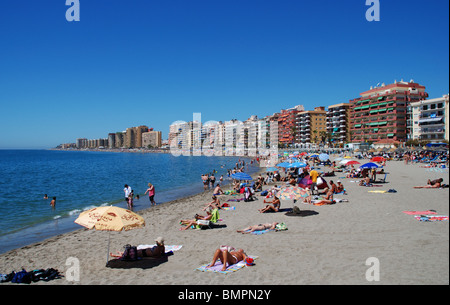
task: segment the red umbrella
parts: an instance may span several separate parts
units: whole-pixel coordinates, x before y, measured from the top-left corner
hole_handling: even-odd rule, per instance
[[[347,165],[351,165],[362,164],[360,162],[352,160],[353,161],[350,161],[344,164]]]
[[[300,156],[307,155],[307,153],[305,152],[303,152],[299,154],[302,155]]]
[[[385,158],[380,156],[375,156],[377,157],[374,157],[370,160],[373,162],[382,162],[387,160]]]

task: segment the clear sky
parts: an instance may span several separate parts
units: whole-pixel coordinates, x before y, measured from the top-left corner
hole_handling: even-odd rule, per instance
[[[133,126],[146,125],[163,132],[163,139],[167,138],[169,125],[176,120],[191,121],[193,112],[202,112],[202,122],[236,119],[244,121],[251,115],[262,117],[299,104],[310,110],[317,106],[326,106],[349,101],[378,83],[413,79],[427,88],[431,99],[449,93],[449,0],[380,0],[380,21],[368,22],[365,17],[367,9],[365,0],[80,0],[80,21],[67,22],[65,0],[0,0],[0,6],[0,148],[50,148],[62,143],[75,142],[76,138],[105,138],[109,132],[117,132]]]

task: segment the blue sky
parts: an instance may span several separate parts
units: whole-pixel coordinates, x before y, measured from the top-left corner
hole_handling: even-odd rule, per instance
[[[3,116],[0,121],[0,148],[51,148],[61,143],[74,142],[77,137],[100,138],[132,126],[147,125],[163,132],[163,138],[167,138],[168,126],[176,120],[191,121],[193,112],[202,112],[202,121],[239,119],[243,121],[253,114],[262,117],[299,104],[310,110],[317,106],[326,106],[349,101],[378,83],[413,79],[427,88],[430,98],[439,97],[449,92],[449,0],[380,0],[380,22],[368,22],[365,17],[366,9],[365,0],[323,1],[288,0],[80,0],[80,22],[69,22],[65,19],[66,9],[65,0],[1,0],[0,5],[0,104]]]

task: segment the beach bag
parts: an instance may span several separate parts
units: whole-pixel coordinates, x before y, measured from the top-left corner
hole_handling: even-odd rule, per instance
[[[265,191],[262,191],[260,195],[262,196],[266,196],[268,194],[268,190],[263,190]]]
[[[137,252],[137,248],[136,246],[132,246],[128,244],[129,245],[124,246],[124,248],[125,248],[121,258],[121,260],[137,260],[138,258]]]
[[[284,223],[280,223],[276,225],[275,229],[278,231],[282,231],[287,230],[287,227],[285,223],[283,222]]]

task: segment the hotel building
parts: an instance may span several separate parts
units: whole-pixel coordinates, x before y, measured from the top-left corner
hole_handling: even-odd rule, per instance
[[[426,99],[428,95],[425,91],[425,87],[411,80],[409,83],[402,81],[387,85],[383,84],[378,87],[372,88],[368,91],[362,92],[360,97],[350,101],[351,106],[350,119],[351,142],[375,142],[385,139],[390,139],[402,142],[406,141],[411,133],[411,126],[407,124],[408,118],[411,114],[407,113],[408,106],[413,102]]]

